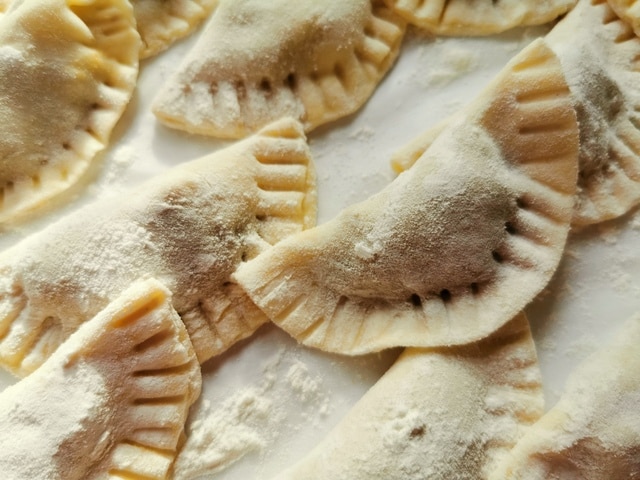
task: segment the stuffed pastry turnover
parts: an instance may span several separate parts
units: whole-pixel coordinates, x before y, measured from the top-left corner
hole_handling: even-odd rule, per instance
[[[517,26],[537,25],[549,22],[566,12],[574,5],[576,0],[421,0],[385,0],[386,4],[410,23],[438,35],[487,35],[501,32]]]
[[[315,221],[315,178],[309,151],[300,124],[285,119],[262,130],[259,134],[226,149],[177,167],[143,184],[137,189],[119,199],[107,198],[80,210],[21,242],[0,256],[0,365],[19,375],[25,375],[42,363],[79,325],[88,320],[139,277],[156,277],[173,293],[173,305],[185,324],[201,363],[249,334],[268,320],[229,276],[242,261],[252,258],[278,240],[312,226]]]
[[[175,74],[162,89],[155,100],[153,110],[159,120],[171,127],[211,136],[236,138],[245,136],[283,115],[300,119],[307,130],[348,115],[362,106],[390,67],[398,54],[405,27],[404,22],[384,6],[380,0],[300,0],[293,2],[282,0],[221,0],[212,19],[196,45]]]
[[[12,220],[18,215],[42,206],[44,202],[66,190],[78,181],[96,154],[106,146],[113,128],[131,97],[137,78],[140,41],[136,31],[131,4],[126,0],[46,0],[34,1],[14,0],[10,8],[0,19],[0,157],[0,223]]]
[[[37,371],[0,394],[0,470],[5,478],[20,480],[39,478],[66,480],[83,480],[113,478],[165,479],[176,455],[190,406],[200,393],[201,378],[199,365],[185,328],[172,306],[169,292],[154,279],[133,285],[73,334]],[[24,441],[25,437],[37,439],[36,443]],[[16,443],[16,433],[24,440]]]
[[[623,327],[611,344],[589,357],[570,377],[558,403],[536,423],[531,428],[491,476],[490,480],[613,480],[634,479],[640,477],[640,420],[637,413],[640,400],[640,353],[637,346],[640,341],[640,315],[635,315]]]
[[[475,344],[447,349],[406,349],[385,375],[377,382],[314,450],[295,465],[276,477],[277,480],[424,480],[428,479],[485,480],[498,462],[504,458],[529,426],[543,414],[543,396],[540,373],[534,346],[526,317],[520,315],[489,338]]]
[[[626,23],[619,19],[604,0],[580,0],[577,5],[547,36],[548,43],[560,59],[571,91],[578,118],[580,131],[579,176],[575,208],[572,223],[581,226],[605,221],[624,214],[640,202],[640,86],[640,41]],[[399,172],[411,167],[446,127],[448,121],[444,120],[395,154],[391,164]]]
[[[380,193],[359,204],[348,208],[332,221],[288,239],[238,269],[234,277],[266,315],[302,343],[330,351],[355,354],[396,346],[439,346],[471,342],[487,336],[517,314],[544,287],[558,265],[569,228],[577,177],[578,127],[569,92],[558,59],[542,40],[538,40],[516,57],[474,103],[445,130],[411,169],[405,172]]]

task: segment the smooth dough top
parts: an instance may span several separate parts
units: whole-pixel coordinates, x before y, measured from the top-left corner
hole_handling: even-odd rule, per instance
[[[111,131],[131,97],[137,79],[139,42],[131,6],[127,0],[94,0],[90,1],[54,0],[28,1],[16,0],[0,19],[0,221],[4,221],[21,212],[35,208],[51,197],[63,191],[78,180],[96,153],[107,145]]]
[[[291,116],[302,121],[308,130],[351,113],[361,106],[371,94],[398,54],[405,27],[404,21],[387,9],[380,0],[302,0],[294,2],[283,0],[222,0],[201,38],[180,67],[159,93],[154,102],[153,111],[160,120],[170,126],[192,132],[221,137],[241,138],[282,116]]]
[[[330,222],[286,240],[240,268],[234,276],[269,317],[303,343],[342,353],[359,353],[392,346],[428,346],[464,343],[486,336],[515,315],[546,285],[561,257],[569,227],[577,176],[578,128],[569,93],[557,58],[540,39],[517,56],[482,95],[438,138],[413,167],[378,194],[361,203],[348,208]]]

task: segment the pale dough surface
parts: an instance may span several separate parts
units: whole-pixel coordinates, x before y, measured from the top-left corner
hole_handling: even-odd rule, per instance
[[[410,23],[438,35],[486,35],[498,33],[518,26],[537,25],[549,22],[568,11],[575,4],[575,0],[416,0],[385,0],[389,7],[401,15]]]
[[[542,416],[544,403],[540,374],[535,349],[526,316],[520,315],[494,335],[477,344],[449,349],[406,349],[391,368],[364,396],[318,446],[296,464],[273,480],[370,480],[424,480],[429,479],[484,480],[499,460],[504,458],[530,425]]]
[[[132,0],[137,27],[141,37],[142,45],[140,57],[145,58],[155,55],[167,49],[175,41],[188,35],[204,20],[208,17],[218,4],[218,0]]]
[[[405,23],[378,0],[301,0],[294,2],[283,0],[222,0],[198,42],[181,65],[159,93],[152,108],[159,120],[169,126],[191,132],[220,137],[239,138],[249,134],[281,116],[292,116],[302,121],[307,131],[352,113],[364,104],[393,63],[399,52],[405,28]]]
[[[635,314],[621,329],[612,343],[593,354],[570,376],[563,394],[557,404],[536,423],[532,427],[492,475],[490,480],[593,480],[634,479],[640,475],[640,418],[637,413],[640,400],[640,354],[637,347],[640,340],[640,316]]]
[[[173,305],[185,323],[198,357],[202,362],[250,334],[267,319],[229,277],[237,266],[286,236],[312,226],[315,221],[315,177],[308,147],[300,125],[291,119],[284,119],[244,141],[200,159],[185,163],[144,183],[132,192],[91,204],[19,243],[0,257],[0,366],[24,376],[43,362],[72,331],[94,315],[133,281],[141,277],[157,277],[173,294]]]
[[[33,374],[2,392],[0,399],[1,410],[0,427],[0,469],[7,478],[22,480],[37,478],[53,480],[94,480],[110,478],[125,478],[166,479],[177,450],[189,409],[200,393],[201,379],[199,364],[183,324],[171,305],[170,294],[157,280],[135,283],[76,332]]]
[[[558,60],[541,39],[519,54],[481,95],[436,141],[415,165],[378,194],[341,212],[334,220],[290,238],[239,268],[234,277],[271,319],[304,344],[341,353],[364,353],[392,346],[427,346],[461,344],[485,337],[516,315],[546,284],[558,265],[568,232],[577,178],[578,128],[569,92]]]
[[[16,216],[43,206],[46,201],[73,186],[86,171],[94,156],[107,145],[112,130],[130,99],[136,83],[140,42],[130,3],[125,0],[51,0],[31,1],[15,0],[11,9],[0,18],[0,223],[14,220]]]

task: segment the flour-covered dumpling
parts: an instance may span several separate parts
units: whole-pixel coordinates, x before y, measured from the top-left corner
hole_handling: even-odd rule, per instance
[[[578,190],[572,223],[576,225],[587,225],[611,219],[624,214],[640,202],[640,87],[640,41],[627,24],[619,19],[604,0],[583,0],[547,35],[547,41],[560,59],[571,91],[579,122],[580,140]],[[447,119],[395,153],[391,163],[398,173],[411,167],[428,148],[451,120]]]
[[[44,0],[36,1],[14,0],[9,11],[0,18],[0,152],[0,222],[11,220],[18,215],[41,207],[50,198],[66,190],[78,181],[97,152],[106,146],[113,128],[131,97],[136,82],[140,42],[130,3],[126,0]]]
[[[392,64],[398,54],[405,27],[404,22],[386,8],[380,0],[300,0],[293,2],[282,0],[221,0],[213,17],[195,47],[155,99],[153,110],[160,121],[172,127],[200,134],[235,138],[242,137],[283,116],[292,116],[301,120],[307,130],[352,113],[363,105]]]
[[[173,304],[186,326],[201,363],[249,334],[268,319],[229,277],[240,263],[252,258],[278,240],[312,226],[315,221],[315,178],[309,150],[300,125],[291,119],[285,119],[262,130],[259,134],[226,149],[175,168],[147,182],[117,199],[107,198],[78,211],[21,242],[0,255],[0,365],[18,375],[25,375],[42,363],[74,329],[94,315],[133,281],[141,277],[155,277],[169,288],[173,295]]]
[[[578,193],[573,223],[581,225],[596,223],[622,215],[640,202],[640,41],[629,26],[619,19],[604,0],[581,0],[571,13],[554,28],[546,38],[560,59],[575,101],[580,129],[580,169],[578,181]]]
[[[386,4],[412,24],[439,35],[487,35],[501,32],[517,26],[536,25],[549,22],[566,12],[575,4],[576,0],[394,0],[385,0]]]
[[[133,7],[137,25],[142,41],[141,58],[149,57],[167,49],[173,43],[177,40],[184,37],[193,31],[216,7],[218,0],[132,0]]]
[[[343,211],[338,217],[318,227],[289,238],[238,269],[234,277],[266,315],[302,343],[326,350],[353,354],[373,351],[392,346],[435,346],[467,343],[487,336],[517,314],[547,283],[560,260],[569,227],[577,178],[578,131],[575,114],[558,59],[542,40],[538,40],[517,56],[474,103],[443,132],[417,163],[378,194]]]
[[[66,480],[85,480],[111,478],[165,479],[176,455],[189,409],[200,393],[201,379],[199,365],[183,324],[171,305],[170,294],[160,283],[152,279],[134,284],[77,331],[33,374],[2,392],[0,396],[0,469],[4,478],[15,480],[35,478]]]
[[[317,447],[295,465],[276,477],[277,480],[423,480],[427,479],[486,480],[489,474],[523,435],[527,428],[543,414],[543,393],[535,349],[525,315],[520,315],[493,336],[477,344],[447,349],[406,349],[391,368],[363,397]]]
[[[640,339],[640,315],[635,314],[622,328],[612,343],[591,356],[573,372],[558,403],[535,424],[531,428],[490,477],[491,480],[630,480],[640,477],[640,418],[637,413],[640,400],[640,353],[638,346]]]

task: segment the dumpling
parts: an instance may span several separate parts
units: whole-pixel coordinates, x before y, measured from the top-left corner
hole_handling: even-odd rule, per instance
[[[183,324],[171,305],[170,293],[154,279],[135,284],[79,329],[33,374],[2,392],[0,396],[0,469],[4,478],[15,480],[41,479],[78,480],[113,478],[165,479],[175,457],[189,409],[200,393],[201,379],[199,365]]]
[[[578,189],[572,224],[581,226],[597,223],[623,215],[640,202],[640,89],[640,41],[629,26],[618,18],[605,1],[580,0],[577,5],[547,36],[548,43],[561,60],[577,113],[580,131],[580,143]],[[445,120],[394,154],[392,165],[397,172],[405,171],[426,151],[450,120]]]
[[[618,18],[605,1],[580,0],[574,10],[557,25],[547,37],[550,46],[560,58],[570,87],[575,100],[580,128],[580,171],[578,179],[578,194],[573,223],[580,225],[591,224],[611,219],[626,213],[640,202],[640,41],[626,23]]]
[[[66,190],[80,179],[96,153],[106,147],[112,130],[130,99],[136,83],[140,40],[136,31],[131,4],[126,0],[43,0],[35,1],[13,0],[10,10],[0,17],[0,156],[0,223],[12,220],[18,215],[38,208],[51,198]]]
[[[363,397],[317,447],[295,465],[273,480],[445,480],[485,480],[498,462],[505,457],[530,425],[542,416],[544,401],[540,374],[535,349],[526,317],[521,314],[497,333],[479,343],[446,349],[406,349],[391,368]]]
[[[625,324],[612,343],[589,357],[570,377],[558,403],[536,423],[531,428],[490,477],[491,480],[613,480],[634,479],[640,477],[640,418],[637,413],[640,399],[640,353],[637,346],[640,341],[640,316],[636,315]]]
[[[286,236],[312,226],[315,221],[315,177],[309,151],[300,124],[290,119],[283,119],[250,138],[226,149],[172,169],[117,199],[108,198],[86,207],[26,239],[0,255],[0,366],[22,376],[34,370],[81,324],[92,317],[139,277],[155,277],[173,293],[173,305],[185,324],[201,363],[252,332],[268,320],[229,277],[237,266]]]
[[[132,0],[133,7],[137,25],[142,41],[141,58],[146,58],[165,50],[177,40],[190,34],[217,6],[218,0]]]
[[[575,4],[575,0],[417,0],[385,0],[388,6],[412,24],[439,35],[487,35],[501,32],[517,26],[536,25],[549,22],[568,11]]]
[[[347,115],[361,108],[397,57],[405,28],[404,22],[386,8],[380,0],[300,0],[293,2],[282,0],[221,0],[213,17],[196,45],[174,75],[163,87],[154,101],[153,110],[160,121],[171,127],[206,135],[235,138],[246,136],[270,122],[283,116],[291,116],[303,121],[306,131]]]
[[[329,351],[356,354],[397,346],[434,346],[464,344],[487,336],[517,314],[547,283],[559,263],[569,227],[577,178],[578,126],[559,61],[541,39],[516,56],[470,108],[443,132],[417,163],[378,194],[343,211],[335,220],[287,239],[239,268],[233,276],[268,317],[302,343]]]

